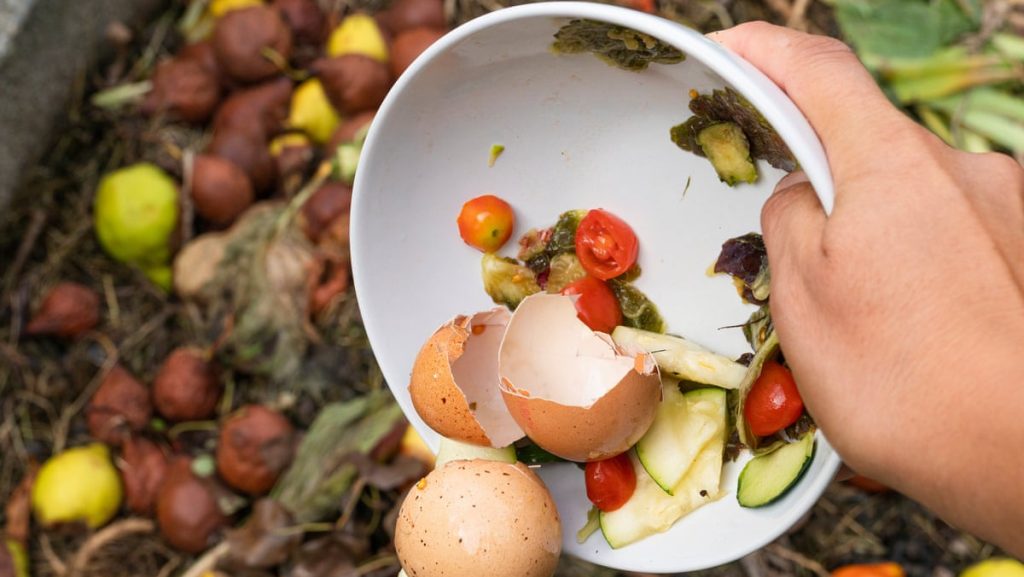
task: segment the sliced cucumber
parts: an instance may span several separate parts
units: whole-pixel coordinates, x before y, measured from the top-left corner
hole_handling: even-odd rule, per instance
[[[669,495],[674,494],[674,490],[704,447],[722,435],[727,423],[727,392],[718,388],[702,388],[682,394],[675,382],[667,382],[663,392],[663,398],[651,427],[636,445],[637,457],[650,477]]]
[[[754,508],[768,505],[786,494],[799,480],[812,461],[815,449],[814,433],[807,433],[799,441],[785,445],[768,454],[757,456],[747,463],[739,476],[737,498],[741,506]]]
[[[435,468],[439,468],[447,462],[459,460],[472,460],[476,459],[489,460],[507,463],[513,463],[517,461],[515,448],[511,446],[500,448],[493,448],[473,445],[442,437],[438,454],[435,463]]]
[[[614,511],[600,513],[599,520],[603,535],[611,548],[620,548],[668,529],[678,520],[701,506],[719,498],[724,440],[724,436],[720,439],[708,444],[699,453],[684,477],[673,489],[673,495],[667,494],[645,471],[637,459],[633,458],[637,479],[637,485],[631,498],[620,508]]]
[[[612,333],[613,340],[620,348],[634,352],[641,350],[651,352],[663,374],[678,379],[730,389],[738,388],[746,373],[747,368],[726,357],[713,352],[693,342],[680,337],[636,329],[619,325]]]

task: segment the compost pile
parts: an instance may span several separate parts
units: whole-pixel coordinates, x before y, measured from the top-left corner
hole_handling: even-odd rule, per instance
[[[175,4],[142,31],[115,24],[107,32],[113,56],[83,79],[52,150],[0,221],[0,523],[0,576],[132,576],[136,575],[338,577],[396,575],[393,530],[401,495],[430,469],[432,458],[390,397],[365,339],[350,281],[348,233],[352,185],[367,128],[389,88],[416,56],[454,25],[501,6],[487,1],[194,0]],[[766,19],[833,36],[845,31],[891,93],[948,142],[973,150],[1022,151],[1020,89],[1011,76],[1023,60],[1012,35],[1024,26],[1019,3],[925,2],[935,11],[963,5],[968,12],[941,12],[944,29],[956,32],[934,46],[885,44],[870,18],[893,18],[893,2],[873,1],[875,13],[844,2],[733,1],[627,0],[623,4],[709,30],[752,19]],[[765,549],[705,575],[824,575],[839,565],[893,560],[910,576],[950,576],[971,562],[999,552],[945,525],[910,500],[863,482],[835,485],[802,525]],[[563,559],[559,575],[617,575],[571,559]],[[928,23],[919,12],[901,16]]]

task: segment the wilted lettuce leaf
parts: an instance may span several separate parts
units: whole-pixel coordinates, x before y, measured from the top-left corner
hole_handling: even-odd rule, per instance
[[[683,123],[671,128],[670,133],[672,141],[684,150],[702,156],[706,156],[696,139],[701,131],[714,124],[725,121],[732,121],[741,128],[749,142],[751,156],[755,159],[763,159],[776,168],[789,172],[796,169],[797,163],[788,147],[774,129],[753,105],[737,92],[728,87],[724,89],[716,89],[710,94],[697,95],[690,100],[689,107],[694,115]]]
[[[585,52],[591,52],[609,64],[626,70],[639,71],[646,69],[650,63],[673,64],[683,61],[686,57],[681,51],[651,36],[631,29],[600,21],[577,19],[562,27],[555,35],[556,40],[552,47],[555,52],[570,54]]]
[[[886,57],[923,57],[931,54],[978,27],[980,16],[980,0],[835,0],[835,15],[845,38],[857,49],[858,53]]]
[[[761,348],[767,337],[773,329],[772,321],[769,307],[767,304],[761,306],[758,310],[753,313],[742,328],[745,337],[748,342],[755,351]]]
[[[658,333],[664,333],[666,329],[665,322],[654,303],[642,292],[629,282],[613,279],[607,283],[618,300],[623,316],[623,325],[631,327]]]
[[[765,246],[761,235],[753,232],[742,236],[727,240],[723,245],[719,256],[715,264],[714,271],[731,275],[742,284],[742,295],[745,300],[757,304],[764,304],[769,296],[770,270]]]

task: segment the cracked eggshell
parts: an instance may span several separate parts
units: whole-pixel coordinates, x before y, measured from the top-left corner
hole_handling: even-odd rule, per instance
[[[510,319],[499,353],[500,388],[510,414],[535,443],[552,454],[577,462],[601,460],[626,451],[640,439],[652,423],[661,397],[660,375],[653,357],[645,352],[634,354],[621,351],[607,334],[591,331],[577,316],[573,296],[538,294],[524,299]]]
[[[525,434],[508,413],[499,388],[498,365],[498,351],[511,314],[504,308],[496,308],[470,316],[457,316],[437,330],[421,349],[414,364],[409,385],[410,396],[416,411],[426,424],[443,436],[470,444],[494,447],[504,447],[521,438]]]
[[[410,490],[400,510],[395,533],[395,548],[402,566],[410,577],[430,577],[476,575],[492,577],[550,577],[557,567],[562,541],[560,519],[554,502],[544,483],[522,463],[511,464],[479,460],[452,461],[433,471]]]

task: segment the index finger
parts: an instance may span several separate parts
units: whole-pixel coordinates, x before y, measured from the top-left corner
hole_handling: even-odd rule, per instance
[[[821,140],[837,180],[847,168],[857,170],[864,166],[865,159],[877,153],[878,141],[867,135],[879,135],[878,131],[889,131],[900,123],[909,122],[887,99],[874,80],[847,45],[833,38],[808,34],[762,22],[751,22],[708,35],[711,39],[721,43],[747,60],[777,84],[793,101],[806,117]]]

